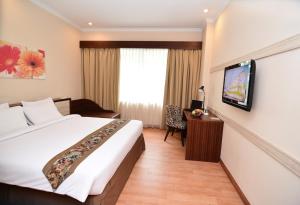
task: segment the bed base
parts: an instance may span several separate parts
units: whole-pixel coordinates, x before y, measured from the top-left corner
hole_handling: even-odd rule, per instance
[[[86,201],[82,203],[70,197],[65,195],[61,195],[49,192],[42,191],[11,185],[0,183],[0,204],[3,205],[115,205],[130,175],[135,164],[145,149],[145,144],[143,135],[142,133],[132,148],[126,156],[113,176],[106,186],[102,194],[98,195],[89,195]]]

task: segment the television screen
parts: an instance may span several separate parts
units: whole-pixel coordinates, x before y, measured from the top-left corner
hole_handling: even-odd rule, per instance
[[[250,61],[245,61],[225,68],[224,77],[223,92],[222,101],[226,103],[245,110],[249,111],[251,110],[252,102],[253,90],[255,74],[255,60],[248,60]]]

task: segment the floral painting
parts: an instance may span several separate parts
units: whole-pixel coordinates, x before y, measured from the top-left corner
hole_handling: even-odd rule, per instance
[[[45,51],[40,49],[36,50],[29,49],[26,47],[14,45],[0,40],[0,78],[14,78],[37,79],[45,79],[46,75],[45,74]]]

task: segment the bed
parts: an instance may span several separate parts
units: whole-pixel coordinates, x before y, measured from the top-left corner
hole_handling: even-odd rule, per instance
[[[69,115],[62,118],[38,125],[31,126],[25,129],[10,134],[1,138],[0,143],[0,204],[28,204],[33,205],[38,204],[49,205],[58,204],[67,205],[71,204],[106,205],[111,205],[115,204],[136,162],[145,149],[145,145],[142,130],[143,126],[141,121],[133,120],[130,121],[113,135],[83,161],[78,166],[72,174],[62,182],[58,188],[54,190],[45,176],[42,170],[46,163],[54,156],[60,152],[71,146],[100,127],[110,123],[113,119],[82,117],[78,115]]]

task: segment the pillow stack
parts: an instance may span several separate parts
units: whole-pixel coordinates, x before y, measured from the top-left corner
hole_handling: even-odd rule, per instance
[[[9,107],[8,103],[0,104],[0,138],[9,134],[26,128],[30,125],[37,125],[59,119],[63,117],[59,112],[52,99],[53,98],[48,98],[43,100],[32,102],[26,102],[22,101],[23,107],[19,106],[13,107]]]
[[[53,98],[46,98],[46,99],[38,101],[32,102],[28,102],[22,101],[23,109],[25,114],[28,119],[32,124],[36,125],[40,124],[59,119],[63,117],[59,112],[52,99]]]
[[[21,130],[27,128],[28,126],[26,119],[24,115],[22,107],[18,106],[10,108],[9,107],[7,103],[0,105],[0,136],[3,136],[15,131]]]

